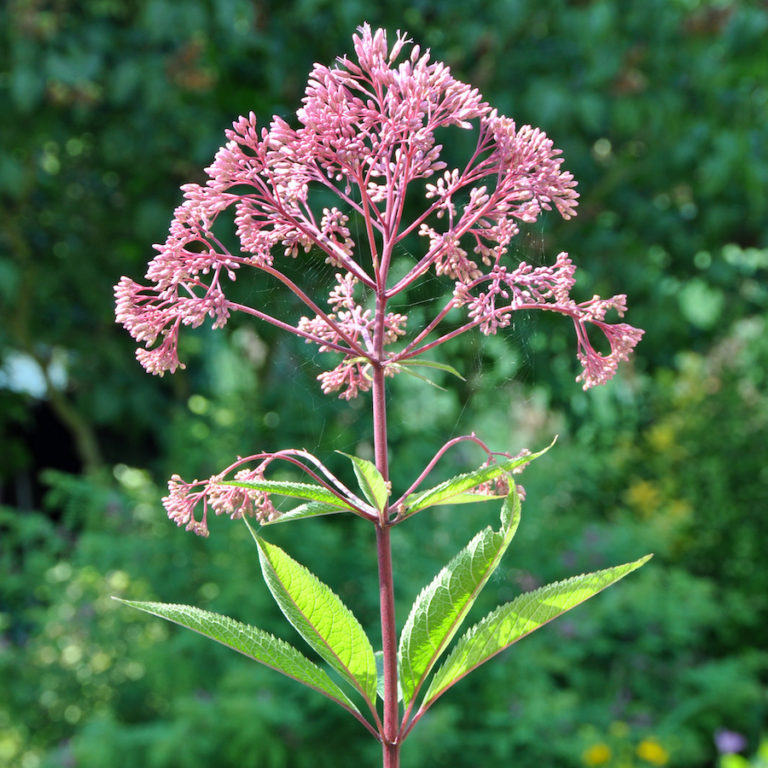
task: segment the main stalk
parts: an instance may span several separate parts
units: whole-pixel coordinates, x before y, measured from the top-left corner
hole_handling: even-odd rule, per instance
[[[377,550],[379,570],[379,586],[384,668],[384,733],[382,743],[384,768],[399,768],[399,743],[397,737],[399,718],[397,690],[397,651],[390,538],[390,527],[377,525]]]
[[[389,517],[385,512],[376,525],[376,532],[384,679],[384,709],[382,743],[383,768],[399,768],[399,754],[400,746],[398,740],[399,716],[397,688],[397,645]],[[373,365],[372,405],[373,411],[374,443],[375,461],[377,468],[385,480],[389,482],[385,384],[384,369],[381,363],[383,344],[383,323],[376,330],[377,361]],[[381,296],[377,302],[377,315],[383,319],[386,301]]]

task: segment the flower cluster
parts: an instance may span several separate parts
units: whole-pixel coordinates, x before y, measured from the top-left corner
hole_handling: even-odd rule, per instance
[[[613,308],[622,317],[626,309],[626,296],[621,294],[608,299],[600,299],[597,295],[585,302],[577,303],[569,296],[575,282],[575,267],[566,253],[560,253],[554,266],[533,267],[523,261],[512,272],[497,262],[487,275],[482,275],[469,283],[458,283],[454,295],[455,305],[468,307],[468,314],[478,325],[484,334],[489,335],[510,324],[512,312],[527,309],[540,309],[557,312],[572,317],[578,340],[578,358],[584,368],[576,381],[582,381],[585,389],[604,383],[614,375],[620,361],[626,360],[643,335],[642,331],[626,324],[610,324],[605,322],[606,313]],[[610,345],[610,353],[604,356],[595,350],[588,337],[587,323],[602,331]]]
[[[330,503],[337,511],[346,510],[368,519],[378,519],[378,513],[340,481],[318,458],[304,450],[289,449],[272,453],[262,453],[242,458],[207,480],[184,481],[179,475],[173,475],[168,484],[168,494],[162,501],[169,518],[178,525],[201,536],[208,536],[208,513],[210,509],[217,515],[228,515],[232,520],[250,516],[263,524],[275,521],[282,515],[299,509],[279,510],[271,499],[273,495],[307,499],[317,498],[311,494],[307,496],[303,492],[321,486],[338,500]],[[531,452],[525,449],[514,455],[504,452],[491,452],[483,442],[473,434],[454,438],[445,443],[406,493],[390,507],[390,512],[401,516],[407,512],[405,501],[428,476],[441,456],[452,446],[468,441],[480,446],[488,455],[483,467],[495,466],[499,460],[514,460],[529,456]],[[465,492],[480,497],[505,497],[510,491],[512,474],[519,474],[526,468],[524,464],[491,480],[480,483]],[[300,470],[313,482],[308,484],[265,481],[265,472],[272,462],[277,460],[286,461]],[[516,483],[518,495],[525,500],[525,489]]]
[[[168,484],[168,494],[162,501],[170,519],[187,530],[203,536],[208,536],[207,518],[208,510],[212,509],[216,515],[226,514],[232,519],[239,519],[243,517],[254,517],[260,522],[267,522],[279,516],[267,493],[224,480],[228,470],[220,474],[212,476],[209,480],[186,482],[178,475],[173,475]],[[255,480],[263,480],[263,467],[255,469],[243,469],[234,474],[234,483],[251,483]],[[195,516],[195,510],[202,504],[202,515],[198,520]]]
[[[326,317],[316,316],[312,319],[301,317],[298,328],[326,342],[338,345],[351,338],[372,356],[376,353],[374,343],[376,315],[372,309],[363,307],[355,298],[354,291],[359,281],[350,274],[336,274],[337,285],[330,293],[328,301],[333,310]],[[346,355],[344,360],[332,370],[319,375],[324,393],[333,392],[343,388],[342,397],[350,399],[356,396],[359,391],[368,391],[371,381],[366,369],[369,358],[352,355]],[[398,313],[386,313],[383,318],[383,345],[390,345],[405,333],[404,327],[408,317]],[[320,351],[329,351],[333,349],[326,344],[320,344]],[[388,374],[395,369],[390,367],[385,369]]]
[[[477,326],[489,334],[509,323],[512,310],[536,308],[561,312],[572,317],[576,327],[584,387],[608,381],[639,339],[641,332],[625,324],[611,325],[604,320],[607,309],[624,310],[623,296],[577,304],[569,297],[574,267],[563,253],[553,267],[505,266],[501,261],[521,224],[535,221],[541,212],[555,209],[566,219],[574,215],[578,197],[572,175],[563,169],[559,151],[540,129],[517,123],[491,109],[477,90],[453,77],[450,70],[401,34],[390,48],[385,32],[363,25],[353,38],[355,58],[341,57],[332,68],[318,64],[311,71],[295,127],[275,116],[268,127],[259,127],[254,114],[237,119],[207,171],[207,183],[183,186],[184,202],[176,209],[169,234],[146,271],[147,287],[124,276],[116,288],[117,320],[144,346],[136,355],[147,370],[158,375],[179,368],[178,335],[181,325],[198,326],[208,317],[216,328],[226,324],[232,311],[243,312],[273,324],[342,357],[318,376],[324,392],[336,392],[348,399],[370,388],[370,366],[383,367],[389,376],[402,369],[395,365],[455,336],[456,331],[422,345],[447,313],[445,309],[398,352],[387,349],[405,334],[405,316],[387,311],[387,304],[431,269],[455,282],[453,306],[467,306],[469,320],[458,332]],[[291,323],[272,315],[269,306],[246,306],[229,299],[226,288],[246,267],[284,285],[298,297],[308,311]],[[326,313],[276,266],[279,253],[288,258],[322,257],[338,271]],[[446,127],[477,132],[477,144],[468,162],[460,168],[447,168],[435,132]],[[426,249],[409,271],[395,281],[390,278],[391,257],[411,233],[423,236]],[[240,249],[232,254],[217,235],[221,213],[231,210]],[[603,357],[591,347],[584,323],[596,325],[607,337],[612,351]],[[365,301],[352,298],[356,287],[365,294]],[[329,195],[338,203],[327,208]]]
[[[508,495],[510,491],[510,481],[509,474],[501,474],[493,480],[482,483],[471,490],[470,494],[476,494],[480,496],[488,496],[503,497]],[[523,449],[516,455],[503,454],[504,457],[510,459],[516,459],[531,455],[530,449]],[[526,493],[525,488],[521,485],[515,482],[515,487],[518,495],[521,501],[525,501]],[[483,465],[485,467],[491,466],[496,463],[496,455],[490,455]],[[525,464],[513,469],[510,474],[521,474],[525,468]]]

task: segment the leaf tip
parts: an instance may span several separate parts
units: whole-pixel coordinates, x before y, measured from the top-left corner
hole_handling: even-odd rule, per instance
[[[258,535],[254,529],[245,516],[242,517],[243,522],[254,540],[258,545],[260,540]]]

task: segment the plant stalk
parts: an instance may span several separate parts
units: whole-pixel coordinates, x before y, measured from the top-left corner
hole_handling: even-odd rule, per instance
[[[376,525],[376,534],[382,640],[384,683],[384,700],[382,746],[383,768],[399,768],[399,754],[400,746],[398,741],[399,715],[397,688],[397,646],[390,534],[388,515],[386,511]],[[385,387],[383,366],[374,364],[372,393],[375,463],[382,476],[388,481],[387,437]]]
[[[384,666],[384,731],[382,743],[383,768],[399,768],[399,753],[400,745],[398,740],[399,716],[397,689],[397,650],[390,538],[390,527],[377,524],[376,528],[377,538],[377,550],[379,570],[379,586]]]

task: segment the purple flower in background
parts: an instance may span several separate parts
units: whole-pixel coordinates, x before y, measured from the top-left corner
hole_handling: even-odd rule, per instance
[[[741,752],[746,746],[747,742],[745,737],[740,733],[724,729],[720,729],[715,732],[714,740],[718,751],[722,754],[729,754]]]

